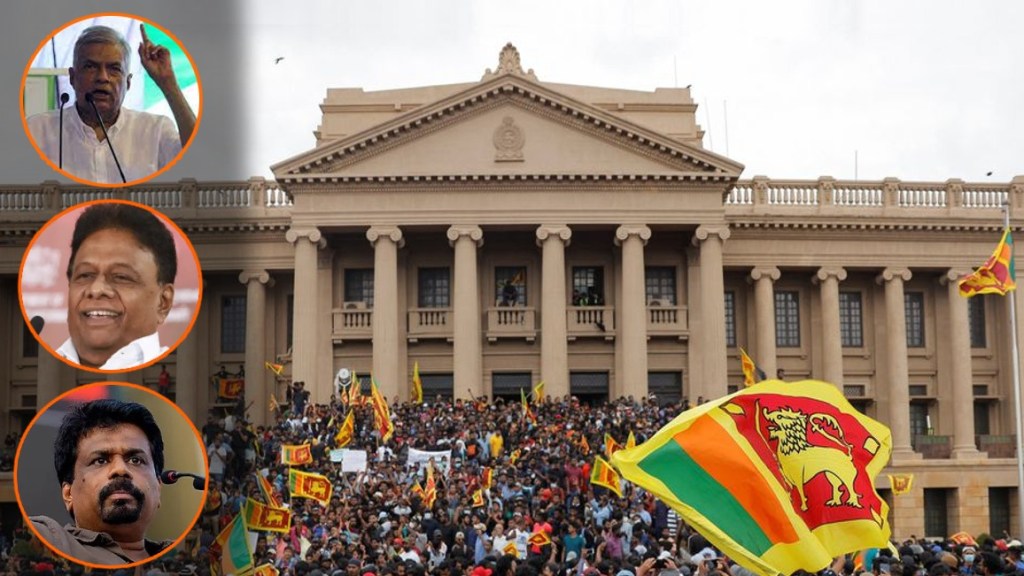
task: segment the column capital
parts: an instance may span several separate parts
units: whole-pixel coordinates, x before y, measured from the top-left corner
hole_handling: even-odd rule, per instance
[[[468,237],[480,248],[483,244],[483,231],[478,225],[452,225],[447,230],[446,235],[449,241],[451,247],[462,237]]]
[[[615,237],[614,241],[617,246],[628,240],[630,236],[635,236],[641,240],[645,246],[652,235],[650,227],[641,224],[637,225],[627,225],[625,224],[618,227],[615,232]]]
[[[306,238],[311,243],[320,248],[326,247],[326,240],[319,229],[315,227],[303,228],[297,228],[293,227],[288,230],[285,235],[286,239],[289,243],[294,244],[301,238]]]
[[[969,268],[950,268],[943,274],[939,278],[940,285],[946,285],[952,283],[956,283],[965,276],[971,274],[973,270]]]
[[[912,273],[908,268],[890,267],[885,269],[877,276],[875,280],[877,284],[887,283],[895,279],[898,279],[904,282],[909,281],[912,277]]]
[[[696,230],[693,237],[693,244],[696,246],[713,235],[718,236],[723,243],[731,237],[731,231],[727,225],[701,225]]]
[[[750,273],[750,279],[757,281],[763,278],[767,279],[773,282],[779,279],[781,275],[779,268],[772,266],[759,266],[752,269]]]
[[[838,281],[844,281],[847,277],[847,273],[845,269],[841,267],[834,267],[824,266],[819,268],[812,280],[815,283],[824,282],[830,278],[834,278]]]
[[[542,225],[538,227],[536,231],[537,243],[539,246],[550,237],[554,237],[559,239],[567,246],[569,246],[572,234],[571,229],[565,225],[555,224],[557,225]]]
[[[263,269],[245,269],[239,275],[239,282],[246,285],[253,281],[255,281],[265,285],[271,283],[271,278],[268,272]]]
[[[396,226],[371,226],[366,233],[366,238],[372,245],[376,245],[377,241],[382,238],[390,239],[394,243],[400,248],[404,246],[404,239],[403,234],[400,228]]]

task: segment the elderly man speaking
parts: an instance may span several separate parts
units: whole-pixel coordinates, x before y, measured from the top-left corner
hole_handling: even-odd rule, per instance
[[[131,50],[126,40],[114,29],[104,26],[92,26],[82,32],[74,45],[73,64],[69,69],[69,80],[75,92],[75,106],[39,114],[26,119],[30,134],[45,156],[70,175],[96,183],[120,183],[142,179],[164,167],[177,156],[194,131],[196,118],[176,80],[169,50],[150,41],[144,25],[141,25],[142,41],[137,49],[142,66],[162,92],[174,116],[177,129],[167,117],[123,108],[122,103],[133,79],[130,70]]]

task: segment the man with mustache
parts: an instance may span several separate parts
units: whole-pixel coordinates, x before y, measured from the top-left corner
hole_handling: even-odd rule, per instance
[[[157,330],[173,307],[175,278],[177,273],[177,254],[172,234],[159,218],[147,210],[130,204],[112,202],[95,204],[85,209],[75,223],[67,272],[68,284],[68,328],[70,337],[56,350],[58,355],[80,365],[107,370],[130,368],[153,361],[168,350],[159,341]]]
[[[161,431],[149,410],[138,403],[104,399],[76,405],[64,418],[54,443],[54,462],[65,506],[73,521],[63,527],[54,519],[44,516],[31,516],[32,526],[45,541],[70,558],[89,563],[113,566],[145,560],[166,549],[172,541],[155,542],[144,537],[160,505],[160,475],[163,471],[164,457]]]
[[[176,80],[168,48],[150,43],[145,26],[141,25],[142,40],[138,52],[142,66],[162,92],[175,118],[174,124],[165,116],[136,111],[122,107],[124,97],[131,85],[131,50],[125,39],[114,29],[104,26],[92,26],[82,32],[74,45],[73,64],[69,69],[69,80],[75,92],[75,105],[65,107],[63,113],[63,153],[60,149],[60,110],[54,110],[26,119],[30,134],[45,156],[69,174],[95,183],[122,183],[121,174],[110,150],[111,144],[127,182],[141,179],[161,169],[175,158],[190,138],[195,126],[196,118]],[[105,124],[110,145],[106,141],[99,119]]]

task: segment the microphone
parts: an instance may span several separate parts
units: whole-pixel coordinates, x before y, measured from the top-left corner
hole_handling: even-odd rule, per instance
[[[36,336],[40,336],[40,335],[45,323],[45,321],[43,317],[37,315],[30,319],[30,324],[33,331],[35,332]]]
[[[60,95],[59,120],[59,168],[62,169],[63,138],[63,107],[69,100],[69,94],[63,91]]]
[[[167,484],[173,484],[183,477],[189,477],[193,478],[193,488],[197,490],[201,490],[205,489],[206,479],[202,476],[186,472],[180,472],[173,470],[164,470],[160,477],[162,483]]]
[[[90,92],[85,95],[86,101],[90,104],[99,123],[105,139],[108,143],[108,145],[118,170],[123,182],[126,183],[126,179],[110,140],[108,132],[95,104],[93,94]]]

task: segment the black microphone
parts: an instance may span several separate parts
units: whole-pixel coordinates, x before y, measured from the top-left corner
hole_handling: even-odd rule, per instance
[[[183,477],[189,477],[193,478],[193,488],[197,490],[205,490],[206,480],[203,476],[185,472],[180,472],[173,470],[165,470],[160,477],[163,484],[173,484]]]
[[[69,99],[69,94],[63,91],[60,95],[59,120],[59,168],[62,169],[63,135],[63,108]]]
[[[126,179],[115,153],[104,123],[95,104],[93,94],[90,92],[85,95],[86,101],[90,104],[99,123],[105,139],[108,143],[108,145],[118,170],[123,182],[126,183]]]
[[[30,324],[33,331],[35,332],[36,336],[40,336],[40,335],[45,323],[45,321],[43,317],[37,315],[30,319]]]

